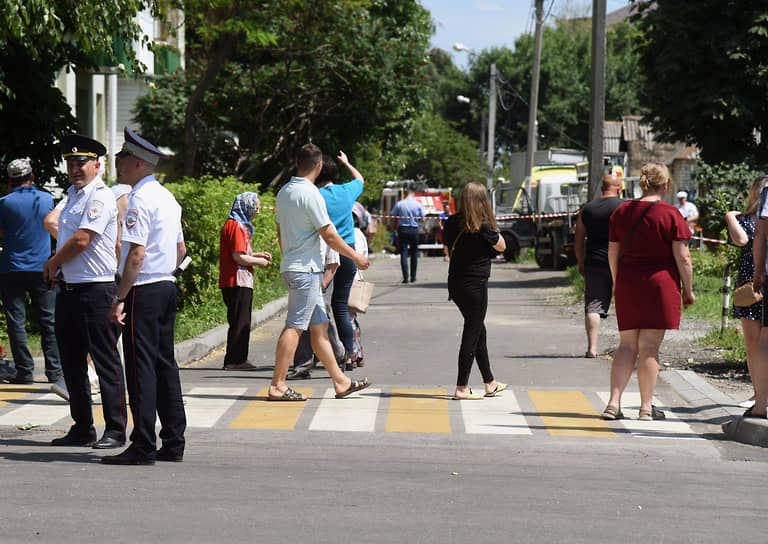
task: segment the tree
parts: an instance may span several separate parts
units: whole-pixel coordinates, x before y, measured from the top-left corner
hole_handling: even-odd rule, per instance
[[[733,163],[748,159],[758,164],[768,164],[768,100],[768,7],[765,3],[746,0],[704,0],[694,3],[659,0],[653,3],[641,4],[634,20],[645,36],[641,49],[640,61],[647,79],[647,100],[656,137],[668,141],[680,140],[697,144],[701,149],[702,158],[712,164],[723,161]]]
[[[589,121],[589,110],[591,21],[587,18],[571,18],[561,17],[551,26],[544,26],[543,32],[538,114],[538,148],[556,147],[587,148]],[[468,92],[471,99],[484,104],[482,112],[487,110],[489,62],[495,62],[500,74],[500,106],[497,110],[496,137],[498,146],[509,151],[523,151],[527,145],[528,107],[534,39],[533,35],[522,35],[516,40],[514,51],[504,48],[490,48],[471,58],[469,73],[470,88]],[[607,32],[606,103],[606,120],[617,119],[624,115],[645,113],[640,98],[643,92],[644,79],[638,75],[635,45],[639,32],[624,21],[610,27]]]
[[[150,4],[150,0],[113,0],[106,2],[99,0],[6,0],[0,13],[0,160],[6,162],[17,157],[31,157],[38,183],[64,176],[55,170],[61,159],[56,142],[63,133],[77,130],[77,124],[64,97],[54,85],[53,79],[57,71],[66,66],[82,69],[94,69],[101,63],[116,64],[115,46],[118,42],[124,45],[126,58],[136,60],[131,43],[145,41],[135,20],[136,13]]]
[[[198,12],[188,10],[190,53],[185,86],[189,93],[185,114],[185,138],[179,152],[185,157],[184,172],[194,175],[203,172],[219,174],[234,173],[239,179],[264,181],[271,187],[292,168],[295,149],[310,140],[329,151],[343,147],[350,150],[361,140],[378,140],[385,148],[395,134],[406,129],[424,101],[422,94],[430,27],[428,13],[414,0],[345,1],[322,3],[300,0],[266,3],[221,1],[208,10],[206,1],[200,3]],[[205,170],[213,166],[198,152],[214,140],[228,161],[223,171]],[[164,131],[167,127],[157,127],[153,113],[146,106],[158,96],[155,92],[140,103],[137,114],[144,130]],[[178,135],[168,134],[157,141],[178,142]],[[158,82],[158,92],[164,92],[171,83]]]

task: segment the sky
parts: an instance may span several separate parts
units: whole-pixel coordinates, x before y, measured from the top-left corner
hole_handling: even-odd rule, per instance
[[[421,4],[431,12],[437,30],[432,39],[432,45],[452,53],[454,63],[461,68],[466,68],[468,53],[453,51],[453,44],[459,42],[478,52],[492,46],[513,48],[515,40],[522,34],[534,32],[534,0],[421,0]],[[592,0],[544,0],[544,10],[551,13],[546,22],[551,23],[554,16],[566,5],[580,9],[585,5],[591,14]],[[608,13],[629,4],[628,0],[607,0],[606,7]]]

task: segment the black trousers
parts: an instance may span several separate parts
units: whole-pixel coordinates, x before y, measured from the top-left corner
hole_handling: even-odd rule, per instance
[[[227,320],[229,326],[227,336],[226,352],[223,365],[246,363],[248,357],[252,307],[253,289],[244,287],[227,287],[221,289],[224,302],[227,308]]]
[[[71,432],[81,437],[95,436],[91,404],[91,389],[87,371],[87,357],[90,352],[99,380],[105,424],[104,435],[121,441],[125,440],[127,413],[124,376],[117,345],[119,325],[109,318],[109,314],[116,289],[114,282],[79,284],[70,291],[63,290],[56,295],[55,330],[60,353],[63,373],[70,398],[70,412],[74,422]]]
[[[487,278],[449,278],[448,283],[450,297],[458,307],[464,319],[464,323],[458,359],[458,368],[457,385],[464,386],[468,384],[473,362],[476,359],[484,383],[489,383],[493,381],[494,377],[491,370],[486,340],[486,329],[484,323],[487,310],[488,299]]]
[[[137,455],[154,458],[156,449],[155,425],[157,413],[161,423],[160,438],[171,455],[183,455],[185,443],[184,435],[186,424],[179,373],[174,354],[174,326],[177,301],[175,284],[168,280],[133,287],[126,298],[126,325],[123,335],[123,345],[126,362],[126,376],[134,427],[130,438]]]

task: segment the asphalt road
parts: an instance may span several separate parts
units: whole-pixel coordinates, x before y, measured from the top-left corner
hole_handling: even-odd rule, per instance
[[[584,358],[583,324],[562,311],[556,299],[567,291],[563,272],[544,272],[531,265],[494,264],[489,293],[488,342],[496,377],[510,388],[494,398],[462,402],[447,400],[454,388],[461,319],[445,290],[446,264],[440,258],[421,259],[417,284],[400,285],[399,261],[380,256],[365,277],[377,284],[372,307],[361,319],[366,365],[352,374],[372,379],[373,387],[342,401],[325,397],[331,384],[322,369],[296,385],[313,395],[307,403],[268,403],[263,400],[283,315],[270,319],[252,333],[251,360],[264,368],[250,373],[221,371],[222,350],[181,369],[189,424],[184,463],[159,463],[152,467],[101,466],[96,450],[47,446],[69,426],[66,404],[36,387],[0,386],[0,463],[6,500],[0,519],[1,542],[268,542],[276,540],[316,542],[696,542],[764,542],[768,518],[764,501],[768,450],[724,441],[717,421],[686,400],[666,379],[661,379],[655,395],[670,417],[666,422],[643,423],[632,419],[608,424],[599,419],[608,387],[610,360]],[[627,416],[636,417],[637,384],[633,378],[624,403]],[[470,385],[481,392],[482,381],[474,369]]]

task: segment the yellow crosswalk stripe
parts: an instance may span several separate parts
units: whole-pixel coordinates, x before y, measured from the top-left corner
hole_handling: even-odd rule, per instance
[[[530,390],[528,393],[550,435],[587,436],[611,436],[615,435],[608,424],[600,418],[599,414],[581,391],[550,391]]]
[[[385,430],[390,432],[451,433],[448,409],[447,393],[445,389],[393,389],[390,394],[390,401]]]
[[[257,394],[257,399],[252,401],[246,406],[229,426],[229,428],[238,429],[293,429],[301,414],[307,405],[306,402],[287,401],[279,402],[267,400],[268,388],[261,388]],[[292,388],[297,392],[309,397],[315,390],[311,388]]]
[[[25,396],[32,392],[38,391],[39,387],[31,386],[26,387],[22,386],[15,386],[12,388],[0,388],[0,407],[4,406]]]

